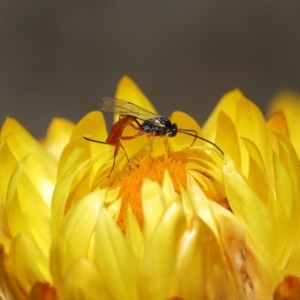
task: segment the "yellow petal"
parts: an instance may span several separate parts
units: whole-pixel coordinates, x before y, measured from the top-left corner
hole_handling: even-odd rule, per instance
[[[64,279],[63,293],[63,299],[70,300],[74,300],[87,299],[91,300],[108,299],[113,299],[112,295],[108,291],[106,287],[104,286],[103,281],[100,277],[95,267],[92,263],[85,259],[82,258],[75,261],[74,262],[66,275]]]
[[[124,75],[119,82],[117,88],[115,96],[116,98],[121,99],[128,101],[149,111],[155,113],[157,113],[153,105],[152,104],[142,91],[133,80],[129,77],[125,75]],[[118,121],[118,116],[115,116],[114,122]]]
[[[140,299],[169,299],[176,295],[177,287],[174,276],[176,261],[176,250],[183,233],[186,227],[185,217],[181,206],[179,203],[173,202],[166,211],[158,224],[154,233],[149,241],[145,246],[145,250],[142,262],[141,263],[141,269],[139,279],[139,291]]]
[[[231,120],[235,120],[237,113],[237,108],[239,103],[244,97],[244,95],[237,89],[234,90],[224,95],[216,106],[203,126],[203,132],[205,136],[213,140],[214,140],[215,136],[217,132],[216,127],[218,123],[217,120],[219,115],[221,111],[223,111],[228,115]]]
[[[66,145],[69,141],[73,130],[74,130],[75,125],[74,123],[62,118],[56,118],[54,119],[53,119],[48,128],[47,133],[45,140],[45,144],[44,145],[48,152],[51,153],[54,158],[58,161],[63,150]]]
[[[289,130],[290,138],[299,156],[300,154],[300,141],[298,131],[298,129],[300,126],[299,112],[300,112],[300,95],[291,91],[283,91],[276,96],[273,100],[269,107],[268,112],[269,115],[279,111],[283,111],[288,125]]]
[[[43,280],[43,277],[36,262],[36,254],[35,248],[31,242],[23,235],[19,235],[13,242],[10,251],[9,256],[4,255],[2,256],[3,272],[5,273],[5,277],[12,293],[14,294],[14,299],[25,299],[25,297],[29,292],[33,284],[37,281]]]
[[[28,177],[33,182],[36,189],[46,203],[50,206],[52,194],[56,178],[57,163],[51,155],[18,123],[13,119],[7,119],[3,125],[1,131],[1,139],[7,138],[6,147],[5,145],[1,148],[0,161],[2,168],[3,175],[1,174],[2,184],[1,192],[4,198],[5,197],[7,184],[11,173],[18,161],[29,155],[26,165],[25,172]]]
[[[10,237],[10,234],[7,219],[6,210],[6,206],[4,202],[4,198],[3,200],[1,196],[0,197],[0,236],[5,237]]]
[[[112,156],[111,151],[112,150],[111,146],[106,145],[98,143],[90,142],[84,139],[83,136],[86,136],[92,139],[97,140],[104,142],[106,141],[107,133],[106,127],[103,115],[101,112],[91,112],[82,118],[75,127],[69,142],[64,149],[60,159],[58,170],[58,178],[66,174],[71,168],[75,168],[79,165],[92,157],[98,157],[101,153],[105,154],[106,158]]]
[[[138,298],[136,289],[138,266],[136,258],[127,245],[125,238],[121,230],[117,226],[115,222],[103,206],[100,211],[95,233],[95,264],[100,275],[105,282],[105,285],[109,288],[109,292],[117,299],[128,299],[133,300]]]
[[[218,232],[215,218],[211,210],[210,202],[207,198],[206,196],[193,177],[189,175],[187,178],[188,180],[187,190],[189,198],[192,204],[193,208],[195,212],[211,229],[215,234],[217,237],[218,233]]]
[[[241,299],[246,296],[246,299],[268,299],[272,293],[275,283],[274,277],[272,273],[273,269],[271,268],[266,268],[266,261],[262,261],[253,249],[246,242],[246,238],[245,233],[241,226],[230,218],[223,215],[219,217],[220,219],[220,224],[222,240],[224,244],[227,256],[230,262],[232,269],[232,273],[236,282],[236,291],[240,294],[238,299]]]
[[[289,130],[286,117],[283,111],[279,111],[273,114],[272,114],[268,121],[268,125],[271,130],[277,131],[282,133],[289,137]]]
[[[245,138],[241,138],[249,154],[249,168],[247,178],[247,182],[251,188],[261,200],[268,205],[269,205],[270,190],[269,189],[273,187],[271,183],[268,184],[268,180],[264,163],[261,154],[256,145],[251,141]]]
[[[274,169],[275,179],[276,201],[274,209],[274,215],[276,219],[276,223],[282,225],[276,229],[276,238],[278,245],[275,252],[273,251],[274,258],[279,269],[283,269],[290,259],[290,256],[294,256],[298,251],[298,246],[296,246],[300,237],[300,225],[298,213],[297,213],[300,209],[300,205],[298,200],[300,196],[300,175],[298,159],[296,154],[289,140],[282,134],[276,132],[279,148],[279,157],[274,154]],[[287,236],[286,232],[290,232]]]
[[[274,292],[273,297],[274,300],[295,300],[300,299],[300,278],[298,277],[292,276],[290,275],[285,277],[281,283],[277,286]]]
[[[151,238],[158,223],[164,211],[166,206],[162,199],[164,198],[162,194],[161,189],[158,183],[150,180],[150,179],[145,178],[142,187],[142,197],[141,195],[142,203],[142,207],[144,219],[144,224],[143,231],[146,242]]]
[[[169,172],[167,171],[165,171],[163,181],[162,192],[163,190],[164,199],[166,206],[168,206],[177,199],[179,200],[179,197],[177,193],[175,192],[173,183]]]
[[[235,163],[236,166],[239,170],[241,167],[241,151],[239,145],[239,137],[234,123],[232,119],[223,110],[220,111],[217,119],[216,136],[214,142],[225,152],[230,156]]]
[[[82,257],[87,257],[89,252],[90,242],[94,233],[100,208],[105,198],[106,191],[104,190],[92,193],[88,195],[74,206],[69,212],[65,219],[61,220],[62,222],[61,228],[55,229],[58,231],[56,232],[52,249],[51,266],[52,276],[55,283],[60,289],[62,288],[63,278],[75,259]]]
[[[243,299],[238,297],[238,291],[235,286],[233,279],[230,274],[228,267],[225,262],[220,247],[218,240],[206,223],[202,221],[198,217],[194,217],[192,221],[191,226],[185,233],[180,243],[176,271],[178,282],[179,298],[186,299]]]
[[[232,208],[233,212],[241,221],[245,227],[255,234],[261,243],[265,245],[269,251],[274,251],[273,236],[273,228],[275,228],[275,224],[271,213],[267,206],[263,203],[253,191],[240,173],[236,170],[232,160],[227,156],[225,154],[223,172],[224,180],[224,184],[230,206]]]
[[[11,235],[14,237],[22,233],[37,247],[36,260],[44,275],[45,276],[49,276],[48,272],[47,263],[48,253],[51,241],[50,220],[50,209],[41,197],[36,190],[34,185],[26,175],[24,171],[25,165],[28,163],[26,158],[20,161],[17,166],[12,175],[12,178],[8,188],[7,199],[7,219]]]
[[[30,292],[30,293],[26,299],[29,300],[58,300],[58,296],[56,291],[53,286],[52,287],[49,283],[41,282],[36,282],[33,286]]]
[[[172,113],[170,119],[172,123],[176,123],[179,129],[183,129],[187,130],[189,134],[198,135],[200,138],[202,135],[202,131],[200,127],[196,121],[191,117],[185,113],[183,112],[177,111]],[[194,137],[192,137],[186,134],[178,132],[178,133],[175,137],[171,138],[168,139],[172,149],[176,151],[180,150],[186,147],[190,147],[192,144],[195,145],[203,145],[204,142],[200,139],[196,139],[194,144],[193,144],[194,140]]]
[[[268,145],[267,130],[265,121],[263,115],[256,105],[246,98],[243,95],[239,90],[234,90],[223,97],[203,127],[203,131],[204,135],[214,141],[217,131],[216,125],[219,114],[222,110],[227,114],[236,126],[238,136],[246,138],[252,141],[258,148],[261,153],[263,161],[267,165],[271,164],[270,157],[270,149]],[[249,159],[246,149],[241,140],[240,139],[239,144],[241,155],[241,168],[243,173],[247,175]],[[218,145],[222,148],[222,144]]]
[[[83,163],[69,174],[58,181],[55,190],[53,194],[53,198],[51,210],[52,214],[51,221],[52,230],[54,237],[57,236],[63,220],[64,215],[70,208],[73,203],[72,193],[77,186],[73,184],[74,179],[78,174],[81,170],[87,167],[90,161],[86,161],[88,162]]]
[[[126,233],[125,237],[128,244],[133,253],[135,254],[136,258],[140,259],[142,255],[144,248],[144,242],[142,233],[139,225],[135,216],[132,211],[130,204],[127,209],[126,222]]]
[[[289,259],[283,270],[281,271],[281,275],[284,276],[288,276],[286,275],[292,274],[298,277],[300,277],[300,251],[298,250],[297,249],[296,253],[290,255]]]
[[[79,137],[86,136],[92,139],[98,140],[106,143],[107,134],[108,135],[105,121],[104,117],[102,113],[98,111],[94,111],[89,113],[80,120],[76,125],[72,134],[71,139],[75,139]],[[100,149],[106,149],[107,152],[110,148],[102,144],[92,143],[94,142],[88,142],[91,150],[91,156],[95,156],[101,152]]]

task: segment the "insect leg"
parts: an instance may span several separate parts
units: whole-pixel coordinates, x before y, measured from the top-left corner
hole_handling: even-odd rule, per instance
[[[170,150],[170,147],[168,141],[168,137],[166,136],[162,136],[164,145],[165,145],[166,151],[168,154]]]
[[[124,149],[120,142],[119,141],[115,147],[113,158],[113,162],[112,167],[108,176],[109,179],[110,177],[110,176],[114,168],[117,154],[118,154],[119,149],[121,146],[124,151]],[[129,161],[127,155],[125,151],[125,153],[128,161]]]
[[[109,178],[114,168],[115,164],[116,157],[118,153],[120,147],[122,148],[125,154],[126,158],[129,164],[129,159],[127,154],[123,146],[119,141],[115,146],[115,148],[113,158],[113,164],[109,174],[108,177]],[[83,138],[89,141],[97,143],[106,144],[108,143],[96,140],[83,136]],[[131,170],[130,166],[129,167]]]
[[[103,141],[96,140],[83,136],[82,135],[83,138],[89,141],[97,143],[106,144],[108,143],[105,142],[101,142]]]
[[[153,146],[152,148],[153,141],[155,137],[155,132],[151,132],[153,133],[148,134],[149,143],[148,144],[148,152],[149,156],[151,159],[152,161],[153,159],[151,155],[151,153],[153,150]]]

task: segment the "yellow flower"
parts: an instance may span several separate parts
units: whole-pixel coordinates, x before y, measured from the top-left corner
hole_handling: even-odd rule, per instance
[[[35,141],[15,120],[9,119],[1,127],[0,162],[0,240],[1,244],[0,297],[6,299],[271,299],[276,286],[288,275],[299,276],[299,195],[299,162],[287,133],[289,126],[283,117],[272,117],[267,123],[258,108],[237,90],[225,95],[201,129],[191,117],[181,112],[174,112],[169,119],[180,127],[197,131],[199,135],[215,143],[225,152],[224,156],[210,144],[198,139],[192,147],[193,138],[182,133],[172,138],[156,138],[149,140],[146,135],[121,141],[129,161],[121,147],[116,157],[116,162],[110,176],[115,150],[114,146],[89,142],[83,136],[105,142],[108,134],[102,112],[91,112],[75,125],[60,119],[54,120],[42,145]],[[118,85],[116,97],[127,100],[150,111],[156,112],[145,96],[126,75]],[[134,136],[138,131],[128,125],[122,136]]]
[[[300,110],[300,95],[292,91],[284,91],[275,96],[268,109],[268,115],[275,114],[272,116],[273,122],[273,126],[276,126],[276,130],[283,132],[291,141],[299,157],[300,155],[300,141],[298,131],[300,124],[299,114]]]

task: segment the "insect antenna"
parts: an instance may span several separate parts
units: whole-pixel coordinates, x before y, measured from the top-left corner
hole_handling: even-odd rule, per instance
[[[214,143],[202,137],[198,136],[197,132],[196,130],[182,129],[178,129],[178,132],[180,132],[190,136],[194,137],[194,140],[191,146],[194,144],[197,138],[202,140],[212,145],[220,151],[223,156],[224,154],[224,152]],[[190,133],[193,132],[194,134]]]
[[[194,137],[194,139],[190,147],[192,147],[196,141],[197,137],[199,137],[196,130],[190,129],[178,129],[179,132],[184,133],[186,134]],[[193,135],[188,133],[190,133],[190,132],[194,133]]]

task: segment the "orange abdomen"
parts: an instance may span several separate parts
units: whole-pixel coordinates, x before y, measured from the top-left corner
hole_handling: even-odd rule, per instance
[[[122,134],[125,128],[129,125],[136,120],[135,117],[129,116],[120,116],[120,118],[112,127],[106,140],[106,143],[113,146],[116,146],[119,142],[122,136]]]

